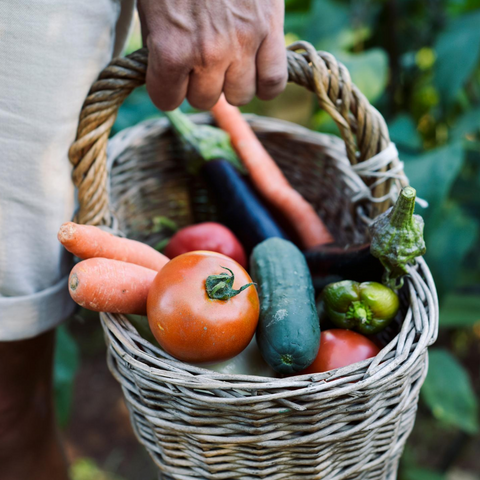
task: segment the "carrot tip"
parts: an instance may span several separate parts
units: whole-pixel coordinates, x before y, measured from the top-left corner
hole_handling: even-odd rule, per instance
[[[79,284],[79,282],[78,277],[76,273],[72,273],[69,280],[69,286],[70,290],[75,291]]]
[[[71,240],[74,236],[76,232],[76,225],[72,222],[68,222],[63,224],[60,228],[57,236],[58,240],[62,243],[66,241]]]

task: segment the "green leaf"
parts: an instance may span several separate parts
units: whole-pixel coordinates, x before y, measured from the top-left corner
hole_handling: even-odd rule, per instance
[[[295,12],[285,16],[284,30],[286,35],[292,34],[296,37],[304,39],[305,25],[306,20],[307,16],[305,13],[299,13]]]
[[[325,39],[330,39],[337,36],[343,29],[348,28],[350,21],[350,12],[348,6],[332,0],[315,0],[310,11],[304,16],[306,27],[301,38],[302,38],[318,47],[320,43]]]
[[[308,11],[310,7],[311,3],[311,0],[285,0],[285,7],[286,17],[288,17],[292,11],[297,11],[301,10],[304,11]]]
[[[456,287],[458,276],[462,262],[475,244],[478,236],[478,225],[456,205],[452,204],[437,210],[434,216],[430,216],[425,226],[425,238],[427,249],[425,257],[434,277],[439,295],[440,296]]]
[[[165,216],[155,216],[152,220],[152,224],[153,224],[151,232],[153,233],[157,233],[164,230],[164,229],[169,230],[172,232],[176,232],[179,228],[176,222],[169,218]]]
[[[337,56],[340,61],[345,64],[350,73],[351,79],[372,104],[383,94],[387,83],[388,71],[388,57],[384,50],[379,48],[374,48],[362,53],[356,54],[338,54]]]
[[[104,471],[98,467],[94,460],[87,458],[80,458],[73,462],[70,468],[70,476],[72,480],[122,480],[122,478],[112,473]]]
[[[393,121],[389,123],[389,131],[391,140],[396,143],[399,148],[403,147],[417,150],[422,147],[422,139],[416,128],[416,124],[411,116],[407,114],[400,114]]]
[[[72,399],[74,378],[79,365],[79,356],[77,344],[69,333],[66,327],[62,325],[57,330],[54,360],[54,387],[57,418],[60,424],[63,428],[67,424],[69,417]]]
[[[440,325],[443,327],[450,327],[454,328],[465,327],[471,327],[475,324],[480,322],[480,296],[472,294],[453,293],[448,295],[443,299],[440,310]]]
[[[452,15],[461,14],[466,12],[472,10],[480,8],[480,0],[447,0],[447,12]]]
[[[455,426],[468,433],[475,434],[478,430],[478,403],[473,390],[469,376],[461,364],[446,350],[438,348],[430,350],[429,359],[429,371],[421,392],[423,399],[435,417],[446,424]]]
[[[409,468],[404,470],[400,480],[446,480],[446,477],[440,473],[434,471],[421,468]]]
[[[474,11],[451,20],[447,27],[439,36],[435,45],[437,60],[435,66],[435,84],[440,94],[442,100],[447,104],[455,99],[458,92],[472,73],[477,64],[480,53],[480,11]]]
[[[414,156],[402,153],[401,157],[405,164],[405,171],[411,185],[416,188],[418,197],[425,199],[429,202],[430,207],[426,214],[428,216],[432,215],[444,203],[452,185],[460,170],[463,163],[463,152],[461,143],[457,142],[418,156]]]
[[[451,133],[452,138],[459,139],[463,138],[465,135],[470,134],[477,132],[480,128],[480,108],[470,110],[463,115],[456,119],[455,125],[453,127]]]
[[[154,245],[153,248],[159,252],[162,253],[170,241],[172,237],[168,237],[161,240]]]

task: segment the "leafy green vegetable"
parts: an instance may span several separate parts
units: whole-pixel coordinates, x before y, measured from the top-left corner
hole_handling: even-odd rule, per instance
[[[157,233],[165,229],[170,230],[174,234],[179,228],[176,222],[165,216],[155,216],[152,220],[153,225],[151,232],[153,233]]]

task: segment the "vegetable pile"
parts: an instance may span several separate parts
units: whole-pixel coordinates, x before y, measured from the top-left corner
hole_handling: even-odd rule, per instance
[[[334,238],[312,206],[290,184],[237,109],[222,98],[211,111],[218,127],[196,125],[178,110],[166,113],[187,151],[187,169],[192,177],[202,177],[218,210],[220,222],[199,223],[182,228],[168,240],[162,253],[143,243],[113,236],[97,227],[66,223],[60,228],[58,239],[79,261],[72,270],[69,279],[69,291],[75,302],[87,309],[140,316],[131,321],[141,334],[151,334],[166,353],[181,361],[194,363],[222,373],[270,376],[313,374],[343,367],[376,356],[383,345],[380,332],[395,334],[401,326],[399,291],[408,272],[406,265],[425,252],[422,219],[413,213],[416,191],[409,186],[403,189],[396,204],[370,225],[371,243],[347,248],[335,244]]]

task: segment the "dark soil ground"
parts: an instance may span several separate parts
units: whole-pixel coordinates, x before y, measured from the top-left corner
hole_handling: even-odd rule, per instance
[[[75,380],[74,394],[70,421],[64,433],[67,446],[67,453],[71,462],[84,457],[93,459],[101,469],[114,473],[128,480],[153,480],[157,478],[155,466],[146,451],[137,440],[132,429],[120,386],[110,373],[106,363],[106,351],[102,330],[98,321],[90,317],[87,321],[74,320],[70,322],[69,329],[79,345],[81,356],[81,365]]]

